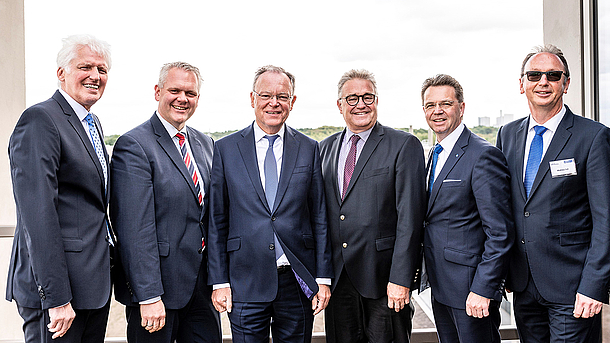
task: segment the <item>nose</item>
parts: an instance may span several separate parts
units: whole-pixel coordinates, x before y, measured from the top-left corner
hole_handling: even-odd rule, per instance
[[[97,67],[94,67],[90,69],[89,78],[93,80],[98,80],[100,77],[100,73]]]
[[[277,100],[277,95],[273,95],[269,101],[269,105],[271,106],[275,106],[274,107],[279,105],[278,98]]]
[[[367,106],[364,102],[364,99],[361,95],[358,99],[358,101],[356,105],[354,106],[357,108],[365,108]]]
[[[444,110],[442,108],[440,103],[436,103],[435,102],[434,107],[433,113],[435,114],[439,114],[444,112]]]
[[[537,82],[540,84],[547,84],[549,83],[547,77],[547,75],[546,74],[542,74],[541,79]]]

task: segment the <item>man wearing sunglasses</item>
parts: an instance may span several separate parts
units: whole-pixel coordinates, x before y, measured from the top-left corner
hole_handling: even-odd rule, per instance
[[[601,124],[574,114],[563,102],[563,94],[567,93],[570,82],[568,64],[561,50],[551,45],[545,45],[527,55],[522,66],[520,89],[527,97],[531,115],[508,124],[498,131],[497,146],[504,152],[510,169],[512,201],[516,232],[506,288],[514,292],[515,315],[521,342],[601,342],[600,336],[602,303],[607,303],[610,272],[610,130]]]
[[[381,125],[377,120],[378,101],[376,83],[372,73],[365,70],[350,70],[339,80],[337,105],[346,123],[346,129],[322,141],[320,145],[335,279],[332,284],[333,295],[325,313],[327,342],[359,343],[364,342],[409,342],[412,324],[413,306],[409,299],[413,279],[416,272],[425,205],[425,172],[423,150],[420,141],[413,135]]]

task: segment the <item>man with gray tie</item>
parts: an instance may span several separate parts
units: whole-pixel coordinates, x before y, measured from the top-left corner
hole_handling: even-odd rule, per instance
[[[209,284],[214,286],[212,300],[219,312],[228,311],[234,342],[268,342],[270,325],[273,339],[283,342],[311,342],[314,315],[326,307],[330,294],[329,286],[332,276],[330,245],[327,235],[326,211],[318,143],[284,124],[296,100],[294,76],[280,67],[264,66],[256,71],[250,99],[255,112],[255,122],[244,129],[220,140],[215,144],[210,193],[209,265]]]

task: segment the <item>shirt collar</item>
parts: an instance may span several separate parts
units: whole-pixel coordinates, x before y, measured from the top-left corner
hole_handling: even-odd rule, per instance
[[[63,89],[59,88],[59,91],[71,107],[76,114],[80,121],[83,121],[88,114],[89,112],[85,107],[80,104],[75,100],[66,92]]]
[[[450,152],[453,148],[453,147],[461,135],[465,127],[464,122],[460,123],[456,129],[447,136],[440,142],[437,144],[439,144],[443,147],[443,151]]]
[[[255,121],[253,124],[255,142],[258,142],[263,139],[266,135],[270,135],[263,131]],[[275,135],[279,135],[279,139],[283,140],[285,129],[285,124],[283,124],[280,129]]]
[[[186,130],[186,125],[183,130],[183,132],[178,130],[158,113],[158,111],[154,111],[171,138],[175,137],[175,135],[179,132],[181,132],[187,137]]]
[[[552,132],[556,132],[558,127],[566,112],[566,107],[562,105],[562,109],[559,112],[546,122],[544,124],[540,124],[536,122],[530,114],[528,132],[532,130],[534,126],[541,125],[542,125]]]
[[[366,141],[370,135],[374,126],[362,132],[358,133],[357,134],[363,142],[367,142]],[[346,142],[350,140],[353,135],[356,135],[350,129],[346,127],[346,133],[344,138],[344,142]]]

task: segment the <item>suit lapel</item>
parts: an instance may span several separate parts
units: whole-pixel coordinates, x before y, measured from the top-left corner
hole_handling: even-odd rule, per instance
[[[53,97],[58,103],[67,117],[67,120],[76,132],[84,145],[88,153],[98,172],[98,175],[100,179],[100,185],[102,192],[102,197],[106,200],[107,191],[104,187],[105,183],[102,167],[88,134],[83,127],[83,126],[75,112],[58,90],[53,96]],[[96,121],[98,132],[101,136],[100,124]],[[107,163],[108,161],[107,153],[103,147]]]
[[[150,120],[154,132],[157,137],[157,142],[180,172],[187,183],[196,200],[197,196],[195,186],[183,160],[181,155],[169,134],[155,113]]]
[[[460,159],[463,155],[468,146],[471,133],[468,128],[464,127],[464,129],[460,136],[456,142],[437,178],[435,178],[428,202],[428,213],[429,213],[442,185],[443,181],[455,166]]]
[[[364,167],[367,163],[377,146],[383,138],[384,133],[383,128],[379,123],[376,123],[368,138],[358,159],[356,165],[346,192],[345,193],[345,198],[347,198],[352,188],[362,172]]]
[[[347,130],[343,130],[342,134],[336,136],[335,140],[331,144],[330,153],[331,151],[330,159],[331,167],[331,171],[330,176],[333,189],[338,204],[341,204],[342,202],[340,190],[338,182],[338,172],[339,154],[341,147],[346,131]]]
[[[523,175],[524,177],[524,160],[526,143],[526,139],[528,131],[529,123],[529,119],[525,118],[521,123],[515,133],[515,160],[517,168],[516,174],[518,178],[518,181],[521,186],[520,188],[520,192],[524,200],[527,198],[525,193],[524,182]]]
[[[187,126],[188,137],[189,143],[191,147],[191,151],[198,168],[200,177],[202,178],[204,189],[204,198],[207,197],[208,192],[210,183],[210,167],[206,162],[205,157],[203,152],[204,150],[202,142],[198,138],[197,136],[191,128]]]
[[[265,195],[260,178],[254,139],[254,131],[252,125],[241,131],[242,139],[237,144],[238,148],[250,179],[259,198],[266,208],[271,212],[267,203]]]
[[[530,193],[530,199],[547,173],[550,169],[550,162],[556,160],[558,156],[565,146],[571,135],[569,129],[573,126],[574,114],[568,109],[565,114],[552,138],[551,142],[541,162],[532,186]]]
[[[295,167],[299,149],[300,143],[296,138],[295,134],[291,128],[285,125],[285,130],[283,146],[282,164],[276,196],[274,202],[274,208],[272,212],[277,209],[281,200],[286,192]]]

